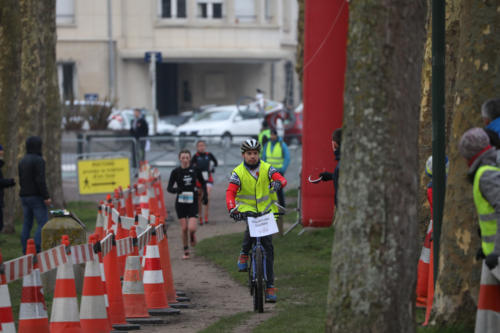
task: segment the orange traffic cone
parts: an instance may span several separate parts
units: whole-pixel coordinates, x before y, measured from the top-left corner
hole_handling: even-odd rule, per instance
[[[124,229],[122,226],[121,218],[122,217],[118,216],[117,228],[116,233],[116,238],[117,240],[122,239],[128,237],[128,230]],[[125,255],[123,256],[117,257],[118,268],[119,272],[119,276],[121,277],[124,275],[125,267],[125,261],[127,257]]]
[[[176,314],[181,312],[168,306],[164,285],[163,274],[161,266],[159,249],[157,244],[155,232],[153,234],[150,241],[146,248],[146,251],[144,259],[144,271],[143,280],[145,293],[146,303],[150,313],[154,315]]]
[[[16,331],[14,322],[12,309],[9,291],[8,286],[5,282],[6,280],[4,274],[0,274],[0,315],[1,333],[15,333]],[[1,251],[0,252],[0,264],[4,263],[3,262]]]
[[[40,333],[49,332],[49,325],[46,307],[43,295],[43,291],[41,283],[40,271],[36,262],[35,262],[32,273],[23,277],[23,285],[19,315],[19,333],[30,333],[35,332]],[[26,253],[36,255],[35,243],[33,239],[28,239]]]
[[[140,261],[140,257],[138,255],[137,246],[134,246],[134,250],[132,254],[127,257],[126,263],[126,267],[122,289],[125,312],[125,316],[127,317],[127,321],[139,324],[143,323],[154,324],[164,323],[163,319],[154,318],[150,317],[147,310],[146,302],[144,292],[144,286],[142,280],[142,273]],[[137,238],[135,227],[132,227],[130,233],[132,238]]]
[[[126,209],[126,216],[129,217],[133,218],[134,216],[134,212],[133,201],[132,197],[133,197],[132,189],[129,185],[126,191],[125,207]]]
[[[106,289],[108,297],[111,322],[114,328],[122,330],[136,330],[140,329],[140,326],[135,324],[130,324],[125,321],[124,305],[120,279],[118,269],[116,247],[114,243],[111,250],[103,259],[104,263],[104,270],[106,281]],[[111,234],[112,230],[110,230]]]
[[[428,276],[428,287],[427,300],[426,307],[425,322],[421,325],[423,326],[427,326],[429,322],[433,303],[434,291],[434,265],[433,260],[434,262],[433,255],[433,243],[431,240],[430,250],[431,248],[430,255],[429,273]]]
[[[102,253],[100,250],[98,253],[98,257],[100,272],[101,279],[102,289],[104,296],[105,305],[107,316],[108,322],[108,326],[110,330],[112,329],[111,320],[109,309],[109,304],[108,297],[106,289],[106,283],[104,271],[103,258]],[[98,234],[94,234],[89,237],[89,239],[92,244],[97,244],[95,243],[100,242],[100,238]]]
[[[96,221],[95,233],[96,233],[101,237],[105,236],[104,235],[104,218],[102,209],[102,205],[99,205],[98,207],[98,211]]]
[[[189,306],[186,304],[182,304],[177,302],[183,302],[191,300],[186,297],[177,296],[174,286],[174,282],[170,259],[167,235],[166,230],[163,232],[165,233],[164,237],[158,244],[159,249],[160,253],[160,257],[164,281],[164,286],[167,294],[167,298],[169,305],[175,308],[186,308]]]
[[[16,332],[11,304],[9,292],[7,283],[0,285],[0,322],[2,326],[2,333],[14,333]]]
[[[78,333],[82,332],[80,325],[80,320],[76,295],[75,279],[73,269],[73,265],[70,261],[65,264],[58,266],[57,271],[56,281],[50,324],[50,329],[51,333],[59,332],[64,333]],[[67,235],[63,235],[62,244],[69,248],[69,239]]]
[[[429,224],[422,249],[420,258],[418,264],[417,284],[416,293],[416,303],[417,307],[426,307],[427,302],[428,284],[428,280],[430,257],[430,246],[432,234],[432,219]]]
[[[144,190],[139,193],[140,197],[139,199],[140,201],[140,213],[144,216],[149,216],[150,212],[149,205],[149,198],[148,191],[149,193],[148,187],[145,181],[142,183],[143,189]]]
[[[101,275],[98,260],[94,259],[86,262],[80,312],[80,322],[83,333],[106,333],[111,331],[110,323],[107,314],[103,288],[102,287]],[[89,237],[91,243],[95,244],[96,240],[93,234]]]

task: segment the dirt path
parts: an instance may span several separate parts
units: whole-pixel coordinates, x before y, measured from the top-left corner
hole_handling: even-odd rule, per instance
[[[172,316],[168,318],[170,322],[166,325],[160,326],[143,326],[141,332],[179,332],[184,333],[197,332],[216,322],[222,317],[252,310],[252,300],[247,289],[231,279],[229,275],[211,263],[194,254],[190,260],[180,260],[183,253],[180,236],[181,232],[174,212],[172,196],[167,195],[167,209],[174,219],[170,224],[168,232],[169,246],[176,290],[182,290],[191,298],[190,309],[181,309],[181,314],[177,316]],[[243,232],[244,228],[243,224],[235,224],[229,219],[225,206],[225,189],[222,184],[214,187],[211,200],[213,204],[211,208],[211,223],[198,228],[197,235],[198,240],[224,234]],[[270,304],[266,304],[266,313],[253,315],[251,319],[233,332],[250,332],[257,323],[268,319],[273,315],[274,309]],[[236,266],[237,249],[236,253],[227,254],[235,258],[235,270]]]

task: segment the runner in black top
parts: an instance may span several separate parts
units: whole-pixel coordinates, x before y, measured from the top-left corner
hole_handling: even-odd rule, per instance
[[[196,241],[195,233],[196,231],[196,219],[198,215],[198,194],[199,190],[195,183],[200,182],[203,193],[202,198],[203,203],[207,205],[208,201],[205,179],[204,181],[201,171],[195,167],[190,166],[191,153],[187,150],[182,150],[179,154],[179,158],[181,166],[174,169],[171,173],[167,189],[168,192],[177,194],[175,205],[176,213],[181,224],[183,245],[184,245],[184,254],[183,259],[189,259],[188,236],[188,229],[190,234],[191,246],[196,246]]]
[[[214,182],[213,178],[213,174],[215,171],[215,167],[217,167],[218,163],[216,159],[211,152],[206,152],[206,142],[202,140],[199,140],[196,145],[197,149],[197,153],[193,157],[191,161],[191,165],[196,167],[201,170],[203,177],[207,183],[207,192],[208,198],[210,198],[211,190]],[[205,224],[208,224],[208,209],[209,211],[208,203],[202,205],[202,201],[200,197],[198,204],[199,210],[199,224],[203,226],[203,217]],[[197,181],[197,186],[201,188],[201,184]],[[205,207],[205,211],[203,216],[203,205]]]

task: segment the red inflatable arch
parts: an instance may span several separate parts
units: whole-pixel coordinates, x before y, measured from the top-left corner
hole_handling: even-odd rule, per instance
[[[331,132],[342,125],[343,107],[344,77],[345,73],[348,23],[348,5],[347,0],[328,0],[326,1],[306,1],[305,16],[305,40],[304,57],[303,90],[304,112],[303,116],[304,126],[303,130],[302,173],[301,177],[302,223],[304,227],[326,227],[331,225],[334,209],[334,192],[332,182],[322,182],[314,185],[307,180],[310,175],[315,177],[324,170],[333,171],[336,164],[331,146]]]

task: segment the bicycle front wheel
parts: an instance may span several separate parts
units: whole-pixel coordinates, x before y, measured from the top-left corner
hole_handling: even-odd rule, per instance
[[[263,254],[261,249],[257,247],[255,255],[255,279],[254,302],[254,311],[258,311],[259,313],[263,313],[264,295],[264,290],[263,261]]]

